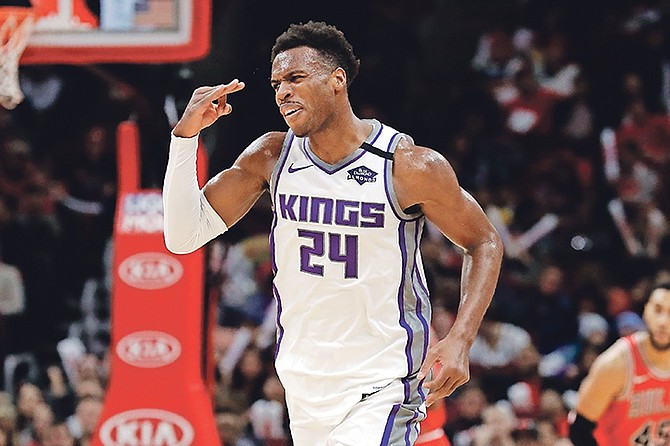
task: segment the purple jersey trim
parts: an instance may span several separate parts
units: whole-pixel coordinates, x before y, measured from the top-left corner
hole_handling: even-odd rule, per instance
[[[274,356],[276,361],[279,351],[284,332],[284,328],[280,322],[280,318],[282,311],[281,299],[278,291],[275,285],[273,283],[273,293],[276,300],[277,306],[276,324],[278,328],[277,342],[276,344]]]
[[[399,410],[401,404],[395,404],[392,408],[387,419],[387,420],[380,446],[389,446],[390,437],[394,424],[395,417]]]
[[[415,260],[413,267],[413,276],[415,276],[417,280],[412,280],[413,284],[412,288],[415,290],[415,286],[418,285],[422,293],[414,291],[416,298],[416,312],[424,330],[424,342],[421,363],[425,359],[429,343],[429,334],[430,332],[428,320],[424,316],[422,310],[422,296],[426,296],[429,303],[429,292],[423,283],[418,264]],[[417,254],[419,249],[421,236],[421,225],[416,223],[415,230],[415,252],[413,253],[414,259],[416,259]]]
[[[277,201],[275,196],[281,173],[288,158],[288,155],[295,136],[293,132],[289,131],[283,148],[280,154],[276,169],[273,173],[274,177],[271,186],[271,196],[274,208],[277,206]],[[277,310],[276,323],[278,330],[277,342],[275,349],[275,360],[278,354],[282,338],[284,333],[284,329],[280,322],[280,318],[282,310],[281,299],[278,290],[273,282],[272,289],[277,305]],[[275,231],[278,221],[277,214],[275,211],[269,237],[270,246],[271,262],[273,274],[277,272],[275,241]]]
[[[408,214],[403,211],[396,198],[393,184],[392,167],[393,160],[385,160],[385,171],[384,175],[385,191],[392,210],[398,219],[402,221],[412,221],[423,217],[423,213],[412,214]],[[396,133],[390,138],[386,152],[393,153],[401,135],[400,133]]]
[[[405,351],[408,369],[407,370],[408,375],[412,373],[413,367],[413,360],[411,351],[413,340],[413,333],[409,325],[406,320],[405,315],[404,303],[405,297],[405,283],[406,277],[405,273],[407,266],[407,251],[405,235],[407,221],[401,221],[398,229],[399,235],[399,246],[401,254],[401,276],[398,293],[399,321],[400,325],[404,328],[407,334],[407,342],[405,347]]]
[[[418,410],[415,410],[413,416],[407,421],[406,426],[405,436],[404,437],[406,446],[411,446],[410,437],[410,436],[412,429],[412,423],[419,417],[420,413]]]

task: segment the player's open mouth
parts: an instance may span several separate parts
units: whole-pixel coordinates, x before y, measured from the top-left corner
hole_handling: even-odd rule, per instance
[[[288,118],[288,117],[293,115],[302,109],[298,104],[292,103],[285,103],[287,104],[282,104],[280,107],[280,111],[284,118]]]

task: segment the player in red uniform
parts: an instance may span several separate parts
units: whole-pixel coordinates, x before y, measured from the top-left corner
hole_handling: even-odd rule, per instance
[[[648,331],[638,332],[620,339],[597,358],[579,390],[578,402],[571,421],[570,437],[575,445],[584,446],[596,445],[619,446],[670,446],[670,282],[654,286],[644,307],[643,317]]]

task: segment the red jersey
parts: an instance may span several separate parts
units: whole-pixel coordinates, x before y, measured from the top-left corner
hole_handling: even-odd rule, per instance
[[[513,99],[506,106],[507,118],[507,127],[515,133],[522,135],[529,135],[546,136],[551,132],[553,123],[552,120],[553,109],[556,103],[560,100],[560,96],[540,86],[537,91],[529,97],[525,98],[520,96]]]
[[[670,121],[666,115],[651,115],[642,123],[636,123],[631,118],[624,119],[618,135],[619,139],[619,144],[625,144],[629,142],[636,143],[643,154],[654,161],[660,163],[665,163],[670,157]]]
[[[599,444],[605,446],[670,446],[670,370],[663,371],[648,362],[639,348],[640,336],[634,334],[623,338],[619,342],[625,343],[628,366],[626,386],[623,392],[608,408],[598,421],[595,436]]]
[[[450,446],[450,443],[444,431],[443,427],[447,419],[447,414],[446,405],[444,400],[437,400],[431,407],[427,409],[427,416],[421,423],[420,434],[415,443],[418,446]]]

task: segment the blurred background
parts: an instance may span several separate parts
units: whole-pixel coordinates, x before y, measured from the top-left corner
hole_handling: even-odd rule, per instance
[[[455,446],[475,444],[478,427],[492,423],[517,442],[527,430],[534,444],[558,445],[567,435],[566,414],[593,359],[621,335],[645,328],[639,313],[652,283],[670,280],[668,169],[670,165],[670,1],[430,0],[343,0],[333,3],[298,0],[285,4],[255,0],[213,1],[211,52],[202,61],[174,64],[33,65],[20,67],[20,83],[26,99],[12,112],[0,108],[0,357],[16,359],[12,368],[3,367],[0,429],[14,446],[42,445],[41,432],[56,420],[68,420],[69,434],[85,445],[101,408],[108,371],[111,237],[116,193],[115,127],[127,118],[138,122],[141,138],[143,187],[161,187],[171,129],[195,87],[241,79],[248,87],[230,99],[235,112],[203,132],[211,175],[230,165],[247,144],[268,130],[286,130],[269,85],[270,51],[275,39],[290,23],[321,19],[342,29],[361,61],[361,72],[349,91],[358,117],[374,117],[412,136],[417,144],[437,149],[451,162],[463,187],[478,200],[504,238],[505,258],[498,289],[471,353],[473,380],[448,399],[445,430]],[[217,301],[215,413],[224,445],[289,445],[282,391],[272,369],[274,326],[268,239],[271,216],[267,193],[240,223],[208,246],[207,289]],[[434,307],[433,327],[440,337],[448,331],[459,300],[460,252],[430,226],[421,245]],[[80,341],[85,351],[75,371],[64,368],[56,346],[64,339]]]

